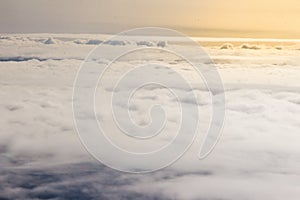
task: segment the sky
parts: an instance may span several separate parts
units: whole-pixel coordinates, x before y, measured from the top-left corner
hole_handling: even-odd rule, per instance
[[[264,37],[293,38],[300,38],[300,0],[294,0],[197,0],[88,0],[0,0],[0,32],[5,33],[11,32],[18,33],[53,33],[114,33],[136,27],[151,26],[157,26],[171,28],[181,31],[189,35],[200,36]]]

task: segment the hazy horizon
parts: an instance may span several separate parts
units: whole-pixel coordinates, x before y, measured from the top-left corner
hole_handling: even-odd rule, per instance
[[[0,2],[0,33],[116,33],[133,28],[150,26],[171,28],[182,32],[191,36],[216,37],[236,37],[259,38],[287,38],[296,39],[300,38],[300,28],[298,20],[300,17],[300,2],[296,0],[279,0],[274,3],[269,0],[246,0],[241,2],[237,0],[229,0],[225,2],[220,0],[201,1],[189,0],[183,2],[179,0],[154,1],[134,0],[130,1],[120,0],[105,1],[103,0],[90,0],[86,1],[78,0],[67,0],[63,1],[53,0],[31,0],[25,1],[9,0],[4,0]]]
[[[273,31],[273,32],[269,31],[239,30],[229,30],[223,29],[225,30],[212,29],[202,28],[196,29],[185,27],[175,27],[159,26],[162,28],[167,28],[176,30],[181,32],[189,36],[194,37],[201,37],[224,38],[240,38],[273,39],[300,39],[300,33],[286,32]],[[68,31],[35,31],[37,32],[31,31],[12,31],[0,32],[0,34],[116,34],[130,29],[139,28],[144,28],[141,26],[134,27],[130,27],[118,30],[104,31],[106,30],[100,31],[102,30],[96,31]],[[149,26],[144,26],[147,27]]]

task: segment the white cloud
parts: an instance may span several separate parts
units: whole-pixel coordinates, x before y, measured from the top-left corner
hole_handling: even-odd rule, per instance
[[[93,160],[83,148],[77,136],[73,123],[71,102],[72,86],[77,70],[82,60],[93,47],[85,44],[73,43],[78,40],[91,41],[91,36],[76,37],[69,35],[67,40],[55,36],[54,40],[59,40],[59,44],[45,45],[41,43],[49,37],[35,35],[23,40],[18,36],[9,36],[1,39],[0,86],[0,164],[1,168],[0,177],[0,197],[12,199],[39,198],[67,199],[75,198],[132,199],[263,199],[299,199],[299,168],[300,164],[299,133],[300,100],[299,91],[299,51],[288,49],[261,49],[253,51],[230,49],[222,51],[213,47],[207,49],[212,58],[216,60],[226,88],[227,114],[224,130],[221,140],[211,155],[203,161],[199,161],[197,157],[201,137],[197,138],[194,144],[184,157],[171,167],[152,174],[134,175],[119,173],[104,166]],[[170,124],[167,130],[171,132],[176,129],[178,121],[174,99],[166,90],[150,87],[137,94],[130,111],[139,124],[147,123],[148,117],[145,112],[150,104],[156,101],[164,102],[169,115]],[[200,115],[205,122],[209,120],[210,99],[201,82],[183,62],[165,57],[159,62],[173,63],[173,67],[196,84],[195,91],[199,98]],[[118,64],[128,68],[135,60],[123,61]],[[32,59],[15,60],[15,56]],[[188,104],[192,102],[188,97],[184,100]],[[177,90],[185,90],[179,84]],[[6,63],[4,58],[10,58]],[[162,139],[169,139],[166,135]],[[19,48],[15,48],[16,43]]]

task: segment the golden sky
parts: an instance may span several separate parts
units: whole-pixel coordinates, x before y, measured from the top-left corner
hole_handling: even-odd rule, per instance
[[[300,0],[188,0],[28,0],[24,1],[16,0],[0,0],[0,32],[70,32],[82,33],[99,32],[115,32],[125,30],[129,28],[145,26],[161,26],[177,29],[191,35],[247,37],[283,37],[300,38]]]

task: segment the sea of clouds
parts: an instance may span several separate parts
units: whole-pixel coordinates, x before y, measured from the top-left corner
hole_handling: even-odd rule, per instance
[[[234,41],[222,41],[221,45],[204,46],[205,50],[217,66],[224,83],[226,99],[226,118],[221,139],[212,153],[205,160],[198,160],[197,155],[202,139],[200,135],[186,154],[172,166],[150,174],[137,175],[118,172],[107,167],[94,160],[84,148],[77,135],[73,119],[72,106],[73,84],[78,70],[83,60],[94,47],[104,41],[108,36],[78,35],[1,35],[0,40],[0,130],[0,199],[223,199],[268,199],[279,200],[284,199],[295,200],[299,199],[300,161],[299,135],[300,125],[300,87],[299,83],[300,71],[299,43],[295,40],[292,44],[282,41],[281,47],[275,46],[255,45],[248,41],[243,41],[237,46]],[[165,104],[170,123],[166,132],[173,133],[178,123],[174,109],[174,100],[164,89],[149,87],[136,96],[131,111],[136,123],[142,125],[150,121],[145,112],[150,104],[157,101]],[[194,90],[197,95],[201,122],[206,125],[211,116],[211,105],[210,97],[204,86],[201,77],[193,75],[193,70],[182,61],[171,57],[161,57],[156,63],[167,63],[189,78],[195,85]],[[113,48],[129,45],[140,47],[158,47],[163,48],[169,45],[183,45],[176,41],[160,38],[152,42],[134,40],[122,41],[110,41],[105,44]],[[128,58],[116,63],[116,67],[137,64],[134,59]],[[212,61],[202,58],[198,61],[210,65]],[[107,113],[99,111],[99,119]],[[203,131],[208,128],[203,124]],[[160,140],[168,139],[167,135]],[[187,98],[184,103],[191,102]]]

